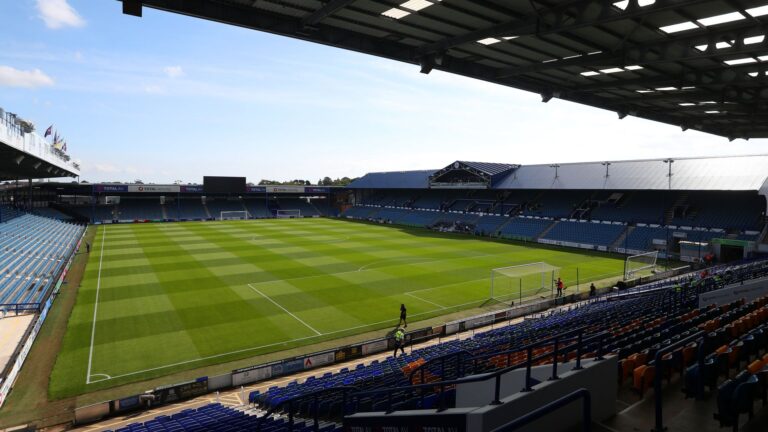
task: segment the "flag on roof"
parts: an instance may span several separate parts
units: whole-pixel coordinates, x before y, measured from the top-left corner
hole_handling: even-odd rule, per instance
[[[52,125],[48,127],[45,132],[44,137],[45,138],[52,134],[52,129],[53,125]]]

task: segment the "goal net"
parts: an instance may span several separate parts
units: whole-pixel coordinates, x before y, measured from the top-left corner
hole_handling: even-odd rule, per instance
[[[300,210],[296,209],[287,209],[285,210],[276,210],[276,217],[279,218],[298,218],[302,217],[301,212]]]
[[[248,219],[248,211],[220,211],[220,220],[244,220]]]
[[[559,268],[543,262],[536,262],[527,264],[497,268],[491,270],[491,276],[490,299],[506,303],[511,301],[518,302],[528,297],[537,296],[547,296],[554,292],[554,284],[559,274]]]
[[[624,278],[627,280],[651,274],[655,270],[658,256],[658,251],[654,251],[641,254],[629,256],[626,258],[625,267],[625,273]]]

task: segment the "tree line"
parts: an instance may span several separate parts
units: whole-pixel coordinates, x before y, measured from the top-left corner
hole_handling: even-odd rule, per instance
[[[314,185],[323,186],[346,186],[356,179],[345,177],[333,179],[327,176],[319,180]],[[308,180],[297,179],[285,181],[282,181],[263,179],[257,184],[262,186],[267,185],[300,185],[309,186],[313,184]]]

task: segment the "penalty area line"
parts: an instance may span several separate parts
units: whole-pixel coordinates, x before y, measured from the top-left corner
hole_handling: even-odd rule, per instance
[[[298,342],[319,338],[317,335],[303,337],[287,340],[259,346],[246,348],[199,358],[195,359],[187,360],[165,365],[112,376],[96,381],[99,382],[121,378],[174,367],[227,356],[252,351]],[[333,331],[320,335],[325,336],[332,335],[388,323],[393,323],[397,320],[391,319],[347,328]],[[444,309],[435,309],[435,310],[409,315],[413,317],[419,316],[442,311]],[[89,382],[86,384],[91,384],[95,382]],[[105,374],[98,375],[109,376]]]
[[[442,305],[436,303],[419,297],[409,292],[406,292],[405,295],[409,296],[415,299],[431,304],[438,307],[442,309],[446,309],[446,307]]]
[[[319,336],[322,336],[323,334],[292,313],[265,294],[254,287],[250,283],[248,285],[251,289],[266,299],[298,321]]]
[[[109,376],[109,378],[100,379],[96,382],[101,382],[145,373],[174,367],[213,359],[267,348],[315,339],[322,336],[328,336],[366,328],[373,327],[388,323],[394,323],[398,320],[390,319],[356,326],[333,331],[321,334],[292,339],[259,346],[246,348],[199,358],[195,359],[187,360],[165,365],[117,375],[111,376],[104,374],[98,374],[104,376]],[[441,308],[409,315],[409,317],[413,317],[422,316],[454,309],[458,309],[470,305],[479,305],[485,300],[477,300],[447,307],[441,306]],[[93,382],[89,382],[86,384],[92,384]]]

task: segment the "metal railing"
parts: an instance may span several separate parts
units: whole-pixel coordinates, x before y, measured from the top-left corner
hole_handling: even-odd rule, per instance
[[[705,332],[699,331],[687,337],[665,346],[659,349],[655,354],[653,362],[654,368],[654,392],[655,414],[655,426],[652,432],[662,432],[666,430],[663,424],[663,410],[662,379],[664,368],[663,359],[664,355],[684,346],[691,342],[703,339]],[[700,353],[698,359],[700,370],[703,370],[703,360],[704,356]]]
[[[272,406],[264,415],[260,417],[256,425],[255,430],[257,432],[261,431],[264,424],[267,419],[280,411],[283,406],[288,405],[287,413],[289,430],[293,430],[293,426],[295,421],[294,412],[294,407],[300,402],[308,399],[312,399],[312,408],[309,412],[312,414],[313,426],[314,431],[319,431],[319,400],[320,396],[326,396],[330,393],[342,393],[342,401],[341,408],[343,417],[346,412],[348,397],[348,393],[360,390],[356,387],[350,386],[341,386],[339,387],[327,388],[283,400]]]
[[[581,420],[583,432],[591,432],[592,419],[591,416],[591,409],[592,405],[590,392],[584,388],[580,388],[569,394],[547,404],[501,427],[494,430],[493,432],[512,432],[544,416],[562,408],[575,401],[583,398],[582,411],[582,418]]]
[[[533,349],[552,344],[556,353],[565,354],[582,348],[583,336],[587,328],[582,327],[555,335],[537,342],[523,346],[474,356],[470,352],[463,350],[447,354],[431,359],[415,368],[410,372],[409,382],[413,383],[416,373],[420,374],[421,384],[425,379],[425,370],[436,363],[440,364],[441,376],[445,378],[446,366],[449,362],[454,361],[457,368],[457,375],[455,379],[465,376],[463,372],[478,373],[478,365],[481,361],[500,356],[506,356],[506,365],[511,367],[512,356],[526,350],[528,355],[527,360],[538,361],[550,357],[550,352],[540,355],[531,359]],[[515,342],[510,336],[509,347],[513,346]],[[522,362],[517,365],[522,366],[526,362]],[[575,334],[575,337],[564,339]],[[601,344],[598,350],[603,350]],[[597,356],[602,357],[602,351]],[[557,362],[554,362],[555,372]],[[582,356],[577,353],[577,357]]]
[[[419,391],[422,404],[427,389],[440,389],[437,402],[439,412],[446,409],[446,388],[458,385],[495,379],[493,399],[489,404],[494,405],[501,404],[501,377],[511,371],[525,367],[526,371],[523,392],[531,391],[533,382],[531,376],[533,363],[552,357],[552,375],[549,379],[558,379],[557,370],[559,358],[564,352],[559,347],[559,342],[562,338],[576,334],[577,346],[569,348],[566,352],[576,349],[577,353],[575,358],[576,364],[574,370],[582,369],[581,365],[584,345],[599,342],[595,360],[603,360],[603,343],[609,332],[601,332],[585,339],[583,335],[584,329],[582,328],[560,334],[535,343],[518,348],[514,352],[526,351],[527,355],[526,360],[517,364],[505,367],[492,372],[451,380],[390,388],[377,389],[360,392],[352,395],[356,413],[359,409],[360,399],[380,394],[386,394],[387,402],[387,413],[392,412],[392,395],[399,392],[410,392]],[[554,341],[554,348],[552,352],[533,357],[533,349],[545,345]]]
[[[44,302],[36,302],[32,303],[6,303],[0,304],[0,311],[11,312],[18,314],[22,312],[39,312],[42,307]]]

